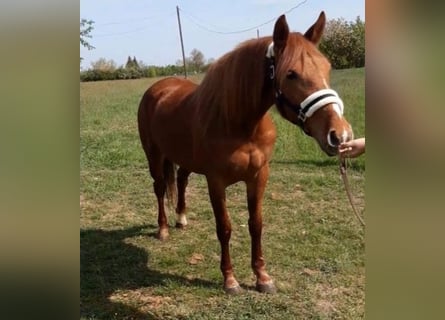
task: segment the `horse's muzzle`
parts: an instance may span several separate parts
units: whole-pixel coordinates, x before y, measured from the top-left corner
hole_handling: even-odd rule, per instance
[[[339,147],[341,143],[349,141],[353,138],[353,134],[352,130],[344,130],[341,132],[339,132],[335,130],[330,130],[326,138],[327,144],[325,150],[325,151],[329,156],[333,156],[338,154],[338,147]]]

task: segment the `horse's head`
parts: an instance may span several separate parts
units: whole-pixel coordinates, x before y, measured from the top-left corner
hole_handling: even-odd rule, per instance
[[[312,136],[318,143],[323,151],[330,156],[336,155],[338,146],[342,142],[351,140],[353,136],[351,126],[343,116],[343,103],[335,91],[329,88],[330,63],[327,59],[316,47],[320,41],[325,25],[326,19],[323,11],[316,22],[308,29],[304,35],[300,33],[290,33],[284,14],[277,20],[274,28],[273,43],[269,47],[267,54],[270,65],[270,76],[275,82],[276,104],[278,110],[283,117],[301,127],[307,135]]]

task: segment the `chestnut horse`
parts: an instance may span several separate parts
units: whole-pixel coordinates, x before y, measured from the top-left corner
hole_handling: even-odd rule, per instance
[[[352,128],[343,116],[343,103],[335,91],[329,88],[330,63],[317,49],[326,21],[325,15],[322,11],[316,22],[303,34],[290,32],[284,14],[276,21],[272,37],[265,37],[247,41],[212,64],[199,86],[188,80],[171,77],[156,82],[145,93],[140,103],[138,113],[138,124],[140,137],[148,162],[158,205],[158,238],[164,241],[169,235],[164,203],[164,195],[171,196],[177,190],[177,228],[187,225],[185,213],[186,206],[184,196],[190,172],[206,175],[208,191],[216,222],[217,235],[221,246],[221,261],[220,266],[224,279],[224,290],[229,293],[236,293],[241,289],[233,272],[229,250],[229,242],[231,235],[231,224],[226,207],[225,191],[228,186],[240,181],[246,183],[249,218],[248,222],[251,239],[251,266],[256,276],[256,289],[261,292],[272,292],[276,290],[273,281],[266,271],[261,245],[262,223],[262,200],[269,173],[269,165],[276,137],[276,130],[268,111],[274,103],[284,118],[302,128],[306,134],[314,138],[325,153],[331,156],[336,154],[339,143],[352,139]],[[175,165],[179,166],[175,185]]]

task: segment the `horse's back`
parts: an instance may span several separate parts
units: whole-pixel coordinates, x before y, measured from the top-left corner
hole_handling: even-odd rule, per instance
[[[168,77],[155,82],[152,86],[147,89],[140,102],[138,113],[138,122],[140,137],[143,146],[147,153],[151,146],[156,145],[162,153],[168,156],[171,160],[176,162],[176,149],[191,148],[192,138],[190,135],[192,124],[192,113],[193,105],[188,101],[198,85],[184,78]]]
[[[175,77],[167,77],[156,82],[146,90],[139,104],[138,117],[139,127],[144,126],[150,126],[149,122],[153,119],[155,111],[160,108],[167,109],[178,107],[187,96],[196,89],[197,85],[189,80]]]
[[[156,108],[161,102],[167,103],[171,100],[173,95],[177,98],[183,97],[190,93],[196,89],[197,85],[189,80],[181,78],[172,77],[168,77],[160,80],[156,82],[151,86],[147,89],[141,101],[139,106],[139,110],[146,108],[148,112],[152,108]]]

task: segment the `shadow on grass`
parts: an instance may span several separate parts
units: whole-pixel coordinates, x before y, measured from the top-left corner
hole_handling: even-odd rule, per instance
[[[151,236],[155,233],[147,233],[147,228],[154,230],[155,226],[139,226],[121,230],[106,231],[95,229],[81,230],[80,239],[80,317],[86,319],[157,319],[157,316],[143,313],[136,308],[123,303],[110,301],[110,296],[118,290],[131,290],[142,288],[162,287],[172,282],[185,286],[193,286],[215,288],[219,288],[220,284],[198,279],[190,280],[183,277],[166,273],[151,269],[149,252],[145,250],[124,242],[126,238],[138,236]]]
[[[275,164],[286,165],[293,164],[297,165],[310,166],[325,167],[338,165],[338,160],[337,158],[333,159],[329,158],[330,159],[317,160],[319,159],[305,159],[285,160],[272,160],[271,164],[272,163]]]
[[[339,167],[339,162],[338,157],[333,157],[326,159],[307,159],[285,160],[271,160],[272,166],[273,164],[282,165],[287,165],[292,164],[300,166],[309,167]],[[347,162],[347,167],[353,170],[360,171],[360,172],[365,170],[365,165],[364,161],[354,161],[352,160]]]

